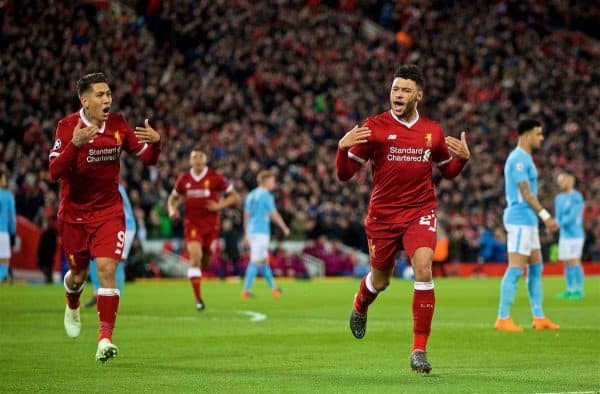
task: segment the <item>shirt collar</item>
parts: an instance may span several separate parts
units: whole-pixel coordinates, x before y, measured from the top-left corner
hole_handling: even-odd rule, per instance
[[[199,175],[195,175],[192,168],[191,170],[190,168],[190,174],[193,179],[197,182],[204,178],[208,170],[208,168],[206,165],[202,171],[201,171]]]
[[[91,121],[85,116],[84,110],[82,107],[79,112],[80,117],[84,123],[86,127],[88,127],[92,125]],[[106,122],[103,122],[103,123],[99,130],[99,133],[103,133],[105,130],[106,126]]]
[[[416,115],[415,119],[409,122],[403,120],[399,118],[395,115],[391,109],[389,111],[392,117],[398,122],[408,128],[410,128],[416,124],[418,122],[419,118],[419,114],[417,109],[415,108]]]

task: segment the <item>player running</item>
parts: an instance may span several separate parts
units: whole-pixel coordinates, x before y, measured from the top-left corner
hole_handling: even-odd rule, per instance
[[[218,239],[220,230],[220,218],[219,211],[238,203],[241,199],[232,184],[226,181],[222,175],[207,166],[207,157],[201,147],[194,147],[190,154],[190,171],[179,176],[168,199],[168,211],[170,219],[175,220],[180,217],[179,208],[180,201],[183,197],[185,205],[184,235],[190,259],[190,266],[188,270],[188,276],[194,293],[196,309],[202,312],[206,307],[201,292],[201,284],[202,270],[207,268],[212,254],[211,245]],[[225,199],[220,198],[222,194],[226,195]]]
[[[435,304],[434,284],[432,280],[432,259],[436,241],[436,201],[432,176],[432,168],[435,162],[444,177],[450,179],[457,176],[470,158],[465,132],[461,133],[461,139],[445,137],[441,125],[418,113],[417,105],[423,98],[424,77],[420,69],[413,65],[403,65],[396,70],[390,91],[390,110],[367,119],[362,127],[355,126],[339,141],[336,161],[337,175],[340,180],[347,181],[368,161],[372,162],[373,186],[365,227],[368,239],[371,270],[361,281],[359,289],[355,296],[350,321],[350,328],[354,336],[359,339],[365,337],[368,307],[389,284],[393,273],[396,255],[402,249],[406,250],[414,270],[415,276],[413,299],[413,342],[410,364],[413,371],[429,373],[432,368],[426,357],[426,347],[429,336]]]
[[[51,178],[60,180],[61,194],[58,216],[58,229],[62,242],[62,246],[71,268],[64,277],[67,301],[64,319],[65,330],[69,337],[75,338],[80,335],[81,326],[79,301],[88,273],[90,258],[96,259],[100,286],[98,290],[97,305],[100,326],[96,359],[104,362],[116,356],[118,350],[111,340],[117,315],[120,295],[115,282],[115,270],[122,257],[125,239],[125,224],[122,200],[118,190],[121,150],[134,154],[146,165],[152,165],[157,162],[161,148],[161,135],[150,126],[147,118],[144,126],[133,130],[123,116],[111,113],[112,96],[108,81],[102,72],[84,75],[77,83],[77,91],[82,108],[58,122],[55,143],[49,154],[50,163],[49,167]]]

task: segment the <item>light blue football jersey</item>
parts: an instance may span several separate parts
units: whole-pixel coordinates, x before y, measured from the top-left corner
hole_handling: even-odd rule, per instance
[[[129,199],[125,187],[119,183],[118,188],[120,193],[123,201],[123,205],[125,217],[126,230],[131,230],[136,231],[136,220],[133,211],[132,206]]]
[[[507,206],[504,212],[503,220],[505,225],[523,225],[538,226],[538,219],[536,213],[523,198],[519,189],[518,184],[523,181],[528,181],[530,190],[537,197],[537,183],[538,173],[531,155],[526,152],[517,146],[508,156],[504,169],[506,198]]]
[[[247,232],[249,234],[265,234],[270,235],[270,215],[277,210],[276,209],[273,195],[267,190],[261,187],[257,187],[247,195],[244,204],[244,210],[248,213],[249,217]]]
[[[16,221],[15,200],[13,194],[9,190],[5,189],[0,189],[0,232],[6,232],[14,235],[16,232]]]
[[[584,238],[585,234],[583,226],[583,218],[584,200],[581,194],[577,190],[573,190],[568,193],[559,193],[555,198],[554,204],[555,210],[555,216],[560,229],[560,238]]]

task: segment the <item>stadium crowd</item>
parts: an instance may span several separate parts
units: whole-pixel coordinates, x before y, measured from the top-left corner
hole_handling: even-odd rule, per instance
[[[600,144],[600,50],[598,38],[577,28],[599,11],[583,1],[564,6],[564,2],[510,1],[417,1],[199,1],[137,1],[131,9],[118,2],[7,1],[0,3],[0,82],[0,159],[8,171],[17,202],[17,212],[44,227],[52,226],[56,208],[58,185],[49,179],[47,159],[58,119],[79,109],[74,82],[86,72],[103,71],[110,77],[114,98],[113,111],[121,111],[134,126],[148,116],[164,138],[163,153],[157,166],[147,170],[125,155],[122,175],[131,198],[143,239],[181,236],[181,223],[169,221],[165,204],[177,175],[187,169],[189,148],[200,143],[210,155],[209,165],[225,174],[243,196],[254,187],[258,170],[273,167],[278,171],[277,202],[295,240],[324,238],[367,250],[362,221],[370,195],[368,167],[360,172],[355,183],[343,184],[335,179],[335,152],[338,139],[357,123],[388,108],[388,93],[394,68],[401,63],[418,63],[426,73],[425,100],[419,111],[442,122],[447,134],[457,136],[466,129],[474,158],[462,175],[452,182],[438,178],[439,223],[449,235],[449,261],[494,259],[480,255],[480,235],[502,242],[502,213],[504,206],[503,163],[516,143],[516,122],[523,113],[543,121],[546,140],[535,158],[540,174],[540,198],[549,209],[557,190],[553,179],[560,168],[573,172],[586,199],[584,260],[600,261]],[[228,209],[224,214],[241,233],[240,209]],[[553,239],[547,234],[542,241],[546,252]]]

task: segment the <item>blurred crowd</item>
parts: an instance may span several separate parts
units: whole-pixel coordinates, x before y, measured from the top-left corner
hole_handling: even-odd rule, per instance
[[[202,143],[210,157],[209,165],[223,173],[243,196],[254,187],[258,170],[274,167],[278,172],[277,205],[292,231],[291,240],[324,239],[367,250],[362,221],[366,211],[371,186],[368,166],[346,185],[335,179],[335,153],[338,139],[353,126],[388,108],[388,95],[394,69],[401,63],[416,63],[423,68],[426,79],[420,113],[441,122],[448,134],[456,136],[466,129],[473,158],[461,176],[450,182],[435,174],[439,204],[439,223],[448,238],[448,261],[495,260],[502,254],[502,211],[504,207],[503,163],[516,141],[516,125],[520,116],[528,115],[544,122],[545,144],[534,156],[541,176],[539,186],[541,202],[550,209],[557,190],[554,179],[560,169],[573,172],[586,199],[585,225],[587,236],[583,259],[600,261],[600,125],[600,47],[596,31],[588,25],[599,13],[593,2],[534,1],[384,1],[380,0],[300,1],[195,0],[104,2],[11,0],[0,2],[0,162],[9,170],[11,186],[16,194],[18,213],[45,227],[53,225],[59,185],[49,179],[47,158],[58,119],[79,109],[74,82],[86,72],[104,71],[110,79],[114,99],[112,111],[123,113],[133,126],[141,124],[147,116],[164,137],[164,152],[157,166],[144,169],[135,158],[124,156],[122,177],[129,192],[143,239],[178,237],[182,234],[182,223],[168,220],[165,203],[178,174],[188,169],[189,148]],[[235,236],[242,234],[240,208],[223,212]],[[543,233],[544,251],[554,241],[553,236]]]

